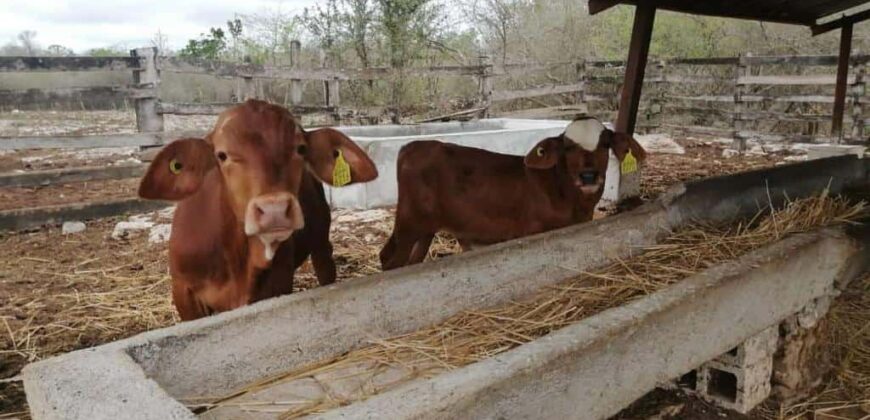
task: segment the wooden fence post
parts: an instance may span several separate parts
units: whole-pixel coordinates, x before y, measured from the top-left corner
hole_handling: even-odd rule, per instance
[[[327,99],[327,106],[332,107],[332,115],[334,121],[337,125],[340,121],[340,80],[336,77],[331,80],[326,81],[327,90],[328,94]]]
[[[138,132],[160,132],[164,130],[164,124],[163,115],[158,112],[159,94],[159,72],[157,66],[157,47],[146,47],[131,50],[131,56],[139,58],[139,67],[133,71],[133,80],[134,88],[141,90],[134,100]],[[154,93],[149,94],[140,92],[147,89]]]
[[[256,83],[253,77],[248,75],[244,75],[238,78],[237,77],[236,90],[236,96],[237,102],[243,102],[248,99],[257,98],[257,94]],[[250,64],[251,60],[249,56],[245,56],[244,61],[246,64]]]
[[[293,105],[300,105],[302,102],[303,85],[301,79],[291,79],[290,84],[290,103]],[[301,43],[297,40],[292,40],[290,44],[290,57],[291,63],[290,65],[292,70],[298,70],[300,66],[300,57]]]
[[[866,72],[867,64],[856,64],[854,73],[855,79],[851,89],[851,93],[853,98],[852,121],[852,129],[851,136],[853,140],[858,141],[863,139],[865,129],[863,116],[864,106],[862,99],[866,92]]]
[[[492,97],[493,85],[492,78],[493,76],[491,58],[485,55],[481,55],[479,58],[479,64],[480,68],[478,76],[477,75],[479,88],[478,97],[478,103],[479,107],[483,108],[480,114],[482,118],[488,118],[490,115],[490,110],[492,103]]]
[[[746,139],[743,134],[744,124],[743,113],[745,110],[745,105],[743,101],[743,96],[745,93],[745,86],[740,79],[749,75],[746,57],[742,54],[738,57],[738,63],[735,70],[734,83],[734,100],[732,116],[732,121],[733,139],[732,148],[740,153],[744,153],[746,148]]]
[[[661,60],[656,63],[656,76],[653,80],[654,89],[650,98],[650,104],[646,111],[647,121],[647,131],[648,133],[661,127],[664,114],[664,97],[667,84],[667,61]]]
[[[590,113],[589,106],[587,101],[588,81],[588,73],[587,62],[585,58],[582,61],[576,64],[575,72],[577,76],[577,80],[581,85],[582,87],[577,96],[578,96],[579,102],[584,106],[586,115]]]

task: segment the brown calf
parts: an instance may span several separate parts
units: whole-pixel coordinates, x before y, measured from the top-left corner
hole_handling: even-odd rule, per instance
[[[437,141],[411,142],[400,150],[397,165],[398,187],[398,203],[393,233],[379,255],[383,269],[387,270],[420,262],[425,258],[434,235],[441,230],[455,234],[465,250],[475,244],[489,244],[542,232],[590,220],[603,191],[610,150],[622,161],[630,154],[631,159],[645,160],[645,150],[629,135],[615,133],[593,118],[581,118],[571,123],[562,135],[542,140],[525,157],[501,154]]]
[[[213,131],[202,139],[192,138],[177,140],[166,146],[153,160],[139,187],[139,195],[144,198],[179,201],[174,216],[169,244],[169,257],[173,301],[183,321],[232,309],[263,299],[291,292],[294,272],[310,254],[320,284],[329,284],[335,280],[335,265],[329,240],[330,212],[320,180],[335,185],[369,181],[377,178],[377,170],[365,152],[343,134],[331,128],[305,132],[286,108],[252,100],[225,111],[220,115]]]

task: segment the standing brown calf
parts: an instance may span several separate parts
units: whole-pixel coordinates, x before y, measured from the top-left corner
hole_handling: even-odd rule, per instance
[[[330,212],[321,181],[340,186],[350,183],[371,181],[377,177],[377,170],[364,151],[343,134],[329,128],[305,133],[286,108],[251,100],[221,113],[213,131],[202,139],[192,138],[177,140],[166,146],[153,160],[139,187],[139,195],[144,198],[179,201],[174,216],[169,244],[169,257],[173,301],[183,321],[232,309],[263,299],[292,292],[294,271],[310,256],[320,284],[329,284],[335,280],[335,265],[329,240]]]
[[[501,154],[437,141],[419,141],[410,143],[400,150],[397,165],[398,189],[398,203],[393,233],[379,255],[383,269],[387,270],[423,261],[435,234],[441,230],[454,234],[466,250],[473,244],[489,244],[542,232],[590,220],[603,192],[610,149],[621,162],[628,156],[639,161],[645,159],[645,150],[629,135],[615,133],[593,118],[582,118],[572,122],[562,135],[542,140],[525,157]]]

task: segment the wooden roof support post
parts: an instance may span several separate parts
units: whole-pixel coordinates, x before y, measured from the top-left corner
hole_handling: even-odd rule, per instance
[[[619,132],[630,134],[634,133],[648,55],[656,11],[655,1],[651,0],[637,3],[623,86],[615,129]],[[641,193],[641,167],[630,172],[623,172],[620,167],[617,195],[618,205],[625,208],[631,208],[638,204]]]
[[[843,137],[843,122],[846,94],[848,74],[851,52],[852,34],[853,24],[850,22],[844,25],[841,30],[840,48],[839,52],[837,74],[835,93],[831,135],[837,137],[841,142]]]
[[[656,11],[655,1],[644,1],[637,4],[635,15],[628,56],[625,75],[616,126],[616,131],[633,134],[635,127],[650,43]]]

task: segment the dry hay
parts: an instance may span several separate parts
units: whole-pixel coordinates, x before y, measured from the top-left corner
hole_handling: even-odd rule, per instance
[[[576,277],[544,290],[529,299],[494,308],[463,312],[434,327],[384,340],[373,340],[370,346],[353,351],[336,359],[266,379],[226,396],[202,404],[192,403],[192,407],[240,406],[231,399],[282,383],[337,372],[350,366],[370,365],[379,368],[400,369],[403,377],[385,384],[362,386],[353,399],[326,394],[322,399],[294,402],[288,411],[288,403],[260,402],[243,403],[260,407],[273,405],[269,412],[284,410],[279,418],[291,418],[326,411],[396,387],[418,377],[431,377],[442,372],[470,364],[511,349],[607,309],[618,306],[656,291],[701,271],[776,241],[787,235],[854,220],[866,214],[864,203],[853,204],[844,199],[824,196],[794,201],[779,211],[760,214],[749,222],[727,227],[693,226],[676,232],[658,244],[645,248],[640,255],[611,264],[594,272],[584,272]]]
[[[781,407],[764,406],[758,412],[759,417],[772,420],[813,419],[870,419],[870,274],[858,280],[853,281],[832,306],[828,316],[832,330],[829,335],[826,349],[834,354],[833,376],[813,397]]]

